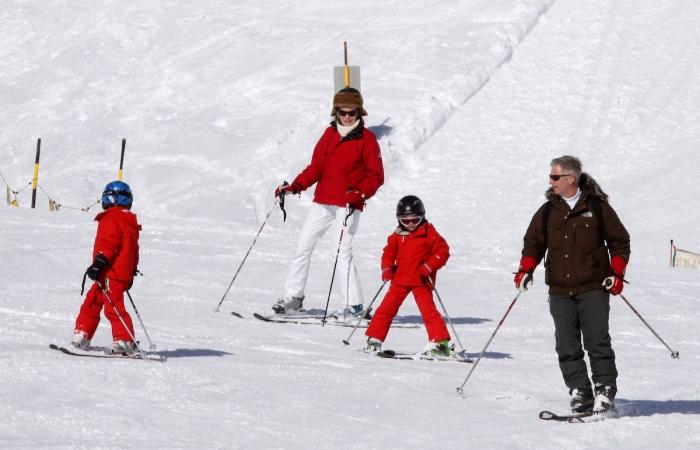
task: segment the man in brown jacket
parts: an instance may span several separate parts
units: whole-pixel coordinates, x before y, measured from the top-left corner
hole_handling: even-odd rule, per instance
[[[590,176],[582,172],[581,160],[572,156],[562,156],[551,161],[550,188],[546,193],[547,200],[534,215],[525,234],[521,261],[514,280],[517,288],[523,291],[532,283],[532,272],[545,256],[545,282],[549,287],[549,304],[555,327],[556,350],[562,375],[571,395],[571,408],[574,413],[591,411],[600,412],[612,409],[615,395],[617,391],[615,357],[609,333],[609,294],[617,295],[622,292],[624,275],[630,252],[629,235],[613,208],[609,205],[607,196]],[[589,356],[595,393],[595,398],[589,379],[581,341],[583,335],[583,345]]]

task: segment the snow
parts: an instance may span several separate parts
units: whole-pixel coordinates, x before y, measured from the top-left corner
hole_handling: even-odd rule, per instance
[[[693,1],[609,0],[510,0],[353,2],[210,1],[169,3],[8,0],[2,8],[0,170],[10,186],[19,191],[32,177],[36,139],[42,137],[40,186],[64,208],[50,213],[42,190],[35,210],[29,209],[30,188],[19,193],[20,209],[0,204],[0,380],[0,442],[4,448],[462,448],[477,445],[483,448],[698,448],[700,345],[697,271],[668,268],[669,238],[686,250],[700,252],[695,203],[700,129],[699,4]],[[542,200],[550,158],[574,153],[606,191],[633,239],[624,295],[679,355],[676,361],[620,298],[611,299],[611,332],[619,370],[618,418],[586,425],[547,423],[536,418],[539,410],[567,411],[568,397],[558,369],[542,271],[537,269],[534,287],[519,298],[459,397],[455,392],[471,367],[467,364],[384,360],[357,351],[365,342],[360,330],[344,348],[349,328],[264,323],[252,318],[252,312],[266,312],[282,290],[285,268],[313,193],[287,200],[288,221],[274,209],[219,313],[213,312],[272,205],[275,184],[292,178],[306,163],[329,118],[333,67],[342,64],[342,41],[348,42],[350,64],[360,66],[369,126],[379,135],[388,179],[362,217],[355,255],[367,302],[379,287],[379,254],[394,224],[393,209],[400,196],[415,193],[425,201],[429,218],[450,244],[452,257],[439,276],[438,290],[470,356],[478,355],[516,294],[511,282],[527,223]],[[135,190],[135,210],[143,226],[141,271],[131,294],[165,363],[70,357],[48,349],[48,343],[67,343],[81,300],[79,283],[91,256],[96,208],[81,212],[117,174],[121,138],[127,138],[124,178]],[[324,307],[338,238],[329,232],[315,253],[306,297],[309,307]],[[425,346],[425,330],[392,329],[385,347],[415,352]],[[104,319],[94,344],[109,344],[109,326]],[[419,312],[409,299],[399,314],[413,321]],[[334,294],[331,308],[343,306]]]

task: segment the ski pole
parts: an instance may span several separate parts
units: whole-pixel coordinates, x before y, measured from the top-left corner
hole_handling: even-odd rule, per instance
[[[102,284],[98,280],[97,283],[104,295],[107,300],[114,310],[117,316],[127,332],[135,345],[144,359],[147,353],[141,348],[139,344],[136,340],[134,334],[130,331],[123,318],[119,312]]]
[[[347,213],[343,222],[343,226],[341,230],[337,252],[331,278],[328,296],[326,306],[324,312],[324,316],[322,320],[322,326],[325,326],[327,315],[333,284],[338,262],[340,250],[341,249],[344,232],[347,225],[347,221],[350,216],[354,213],[354,208],[348,204],[346,207],[346,211]]]
[[[507,310],[503,316],[477,359],[469,372],[461,386],[457,388],[457,394],[463,394],[463,389],[479,362],[485,353],[488,347],[495,336],[498,330],[503,323],[509,313],[513,307],[519,297],[523,291],[519,291],[518,293],[512,301]]]
[[[454,335],[461,349],[461,353],[466,354],[466,350],[462,344],[456,331],[452,321],[438,292],[435,285],[430,280],[430,283],[438,299],[444,313],[446,317]]]
[[[671,356],[674,360],[679,358],[679,352],[671,349],[666,343],[655,331],[645,320],[640,314],[622,294],[619,295],[624,301],[632,310],[638,317],[649,329],[660,342],[664,344],[664,345],[671,352]]]
[[[358,328],[361,322],[369,312],[373,304],[388,281],[384,281],[371,301],[368,306],[363,312],[357,323],[346,340],[342,340],[345,345],[349,345],[351,338],[355,332]]]
[[[144,324],[138,311],[132,297],[131,296],[129,290],[126,291],[126,292],[129,299],[136,314],[142,328],[147,339],[149,343],[149,351],[155,351],[156,347],[156,345],[152,342]]]
[[[236,279],[247,258],[256,242],[268,219],[271,213],[280,200],[277,198],[274,203],[272,207],[268,212],[265,219],[262,224],[255,237],[251,245],[247,251],[244,257],[234,275],[229,285],[216,308],[215,312],[219,312],[221,305]]]

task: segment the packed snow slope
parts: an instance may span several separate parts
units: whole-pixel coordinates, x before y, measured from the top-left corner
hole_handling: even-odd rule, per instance
[[[0,399],[0,442],[4,448],[467,448],[697,448],[700,444],[698,271],[668,268],[669,240],[700,254],[697,212],[700,121],[700,4],[694,1],[606,0],[524,0],[355,2],[352,7],[315,0],[294,4],[276,1],[142,3],[9,0],[3,4],[0,49],[0,121],[0,172],[15,191],[31,180],[36,138],[43,138],[38,209],[29,209],[29,188],[17,195],[21,208],[0,205]],[[633,239],[624,295],[681,358],[676,361],[620,298],[611,298],[611,332],[619,369],[618,418],[585,425],[547,423],[536,418],[540,409],[566,412],[569,397],[559,373],[541,268],[536,273],[534,288],[520,297],[460,396],[455,393],[471,366],[467,364],[384,360],[356,351],[365,343],[361,331],[344,347],[350,328],[270,324],[252,319],[252,312],[267,312],[283,288],[285,269],[313,192],[287,200],[288,221],[274,209],[219,313],[215,308],[273,204],[274,185],[303,168],[329,119],[333,66],[342,64],[342,41],[348,41],[350,64],[361,66],[368,125],[379,135],[388,180],[363,214],[356,255],[367,303],[379,286],[379,254],[394,225],[393,210],[399,197],[411,193],[424,199],[430,219],[450,244],[452,257],[438,277],[438,291],[469,354],[476,358],[516,293],[511,283],[526,226],[543,199],[551,157],[574,153],[606,191]],[[141,271],[131,294],[164,363],[70,357],[48,349],[48,343],[67,343],[80,304],[79,283],[90,259],[97,207],[81,212],[116,175],[121,137],[128,139],[124,178],[135,189],[135,210],[142,222]],[[337,243],[336,233],[329,233],[315,252],[307,292],[307,307],[324,307]],[[424,329],[392,329],[386,347],[417,352],[427,341]],[[399,314],[404,321],[420,322],[417,309],[409,298]],[[103,322],[94,339],[96,346],[110,343],[109,325]],[[59,212],[48,212],[47,195],[64,205]],[[343,307],[335,293],[330,308]],[[138,339],[148,344],[138,324]]]

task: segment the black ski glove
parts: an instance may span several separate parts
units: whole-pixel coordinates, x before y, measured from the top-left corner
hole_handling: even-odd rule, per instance
[[[139,268],[135,268],[133,272],[133,275],[131,280],[128,285],[127,290],[129,290],[132,288],[133,284],[134,281],[137,275],[139,275],[143,276],[143,274],[137,269]]]
[[[100,253],[96,255],[92,265],[88,267],[86,271],[86,275],[92,280],[97,280],[99,277],[101,272],[108,264],[106,257]]]

